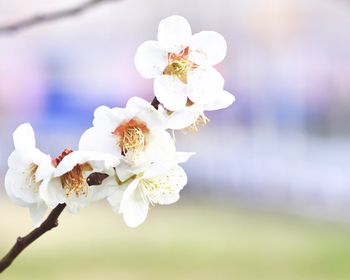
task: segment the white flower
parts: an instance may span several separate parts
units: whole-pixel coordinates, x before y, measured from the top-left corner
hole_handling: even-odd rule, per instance
[[[171,160],[160,163],[155,163],[149,166],[143,171],[133,177],[130,183],[127,187],[119,187],[107,198],[114,211],[122,214],[125,222],[130,227],[136,227],[143,223],[147,216],[150,205],[160,204],[161,205],[165,205],[175,203],[179,198],[179,193],[186,184],[187,182],[187,177],[185,171],[176,163],[185,162],[194,153],[174,153]]]
[[[51,209],[62,203],[66,203],[69,211],[75,213],[82,207],[86,207],[90,202],[99,200],[105,198],[109,193],[111,184],[115,185],[114,177],[108,177],[114,174],[114,168],[119,164],[119,160],[114,155],[93,152],[64,150],[63,154],[57,158],[59,163],[56,168],[54,167],[47,174],[47,179],[44,179],[40,187],[40,195]]]
[[[50,156],[43,153],[38,149],[36,148],[34,132],[30,124],[26,123],[19,126],[14,132],[13,137],[15,149],[9,157],[8,162],[9,169],[6,174],[5,179],[5,188],[8,195],[15,203],[21,206],[29,207],[32,220],[34,225],[37,226],[44,220],[47,209],[46,205],[39,195],[40,185],[43,179],[43,175],[52,165]]]
[[[188,100],[192,103],[204,105],[215,101],[223,90],[224,84],[224,80],[219,72],[212,66],[223,60],[226,54],[227,45],[225,40],[219,33],[212,31],[203,31],[192,35],[191,27],[185,18],[178,16],[171,16],[162,20],[159,25],[158,32],[158,41],[147,41],[138,47],[135,57],[135,66],[142,76],[146,78],[155,78],[154,85],[154,91],[157,98],[169,111],[182,111],[188,104]]]
[[[165,131],[165,127],[166,121],[163,115],[159,112],[150,104],[141,98],[133,97],[127,103],[126,108],[110,108],[103,106],[96,109],[94,114],[93,127],[89,129],[82,135],[79,145],[79,150],[94,151],[108,153],[116,156],[129,166],[137,168],[145,164],[161,160],[167,157],[168,154],[175,151],[175,144],[169,133]]]

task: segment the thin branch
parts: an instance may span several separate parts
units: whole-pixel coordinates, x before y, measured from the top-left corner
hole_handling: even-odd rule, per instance
[[[0,261],[0,273],[4,271],[8,267],[9,267],[14,260],[25,248],[42,235],[48,231],[58,226],[58,218],[66,206],[66,204],[60,204],[53,209],[45,221],[37,228],[24,237],[18,237],[16,242],[10,250]]]
[[[49,13],[41,14],[11,23],[1,26],[0,27],[0,35],[7,34],[26,29],[36,26],[40,24],[54,21],[65,18],[74,16],[84,12],[102,3],[115,1],[117,0],[91,0],[86,2],[85,2],[74,7],[62,10]]]

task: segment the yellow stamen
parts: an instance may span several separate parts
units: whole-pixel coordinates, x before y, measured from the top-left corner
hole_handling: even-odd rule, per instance
[[[36,172],[38,168],[38,165],[37,165],[33,163],[31,163],[29,167],[29,182],[30,184],[34,184],[37,183],[36,178]]]
[[[140,152],[144,149],[145,143],[145,139],[144,135],[142,131],[139,127],[130,127],[126,128],[123,134],[121,139],[120,144],[122,151],[125,156],[131,149],[135,152]]]
[[[192,68],[192,64],[188,61],[184,59],[178,59],[180,60],[175,60],[170,63],[164,70],[163,73],[166,75],[174,75],[178,77],[183,83],[187,84],[187,77],[188,71]]]
[[[164,69],[163,74],[166,75],[174,75],[178,77],[183,83],[187,84],[188,77],[188,73],[189,71],[198,67],[198,65],[190,61],[189,60],[189,47],[185,47],[178,53],[168,53],[168,64],[166,68]]]
[[[201,114],[194,123],[187,127],[182,130],[184,132],[197,132],[199,130],[198,126],[202,126],[202,127],[206,126],[206,124],[211,120],[203,114]]]
[[[121,150],[121,154],[131,161],[134,161],[138,159],[141,153],[145,149],[146,141],[146,136],[149,131],[146,124],[135,118],[130,120],[123,123],[116,128],[112,134],[117,136],[117,143]]]
[[[139,187],[141,187],[143,199],[147,201],[149,201],[152,206],[159,202],[160,197],[163,195],[168,195],[172,193],[173,193],[173,189],[171,185],[158,177],[153,178],[145,179],[140,180]]]
[[[88,163],[80,165],[78,163],[71,171],[66,173],[60,177],[63,189],[64,189],[66,196],[70,196],[70,195],[74,194],[78,197],[81,195],[87,196],[88,192],[88,185],[83,175],[83,171],[90,170],[92,170],[92,168]]]

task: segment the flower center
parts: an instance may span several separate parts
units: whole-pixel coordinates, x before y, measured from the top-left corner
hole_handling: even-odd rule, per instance
[[[88,192],[88,184],[86,180],[83,175],[83,171],[91,171],[92,169],[91,165],[87,163],[83,163],[85,164],[78,164],[70,171],[64,174],[60,177],[61,182],[66,196],[70,196],[74,194],[78,197],[81,195],[87,196]]]
[[[166,68],[164,69],[163,74],[166,75],[174,75],[178,77],[183,83],[187,84],[187,79],[188,73],[191,69],[195,69],[198,65],[197,65],[193,63],[188,60],[189,49],[190,48],[186,47],[178,54],[172,53],[168,53],[168,64]]]
[[[31,163],[29,167],[29,184],[31,185],[37,183],[36,178],[36,172],[38,168],[38,165],[37,165],[33,163]]]
[[[140,121],[136,119],[131,119],[116,128],[113,134],[118,137],[118,144],[121,150],[121,155],[125,156],[131,160],[134,160],[138,158],[140,154],[144,149],[146,144],[146,135],[149,130],[148,129],[145,123]]]

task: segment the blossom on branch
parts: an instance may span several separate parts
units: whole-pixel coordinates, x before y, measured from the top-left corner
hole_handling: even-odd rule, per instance
[[[127,165],[131,168],[139,168],[143,165],[162,160],[175,151],[175,143],[171,136],[166,130],[166,120],[161,112],[157,111],[150,103],[140,98],[134,97],[127,102],[126,108],[111,108],[104,106],[97,108],[94,114],[93,127],[84,132],[80,139],[79,148],[81,150],[109,153],[119,158],[121,162]]]
[[[197,130],[199,126],[205,125],[209,120],[205,115],[206,111],[218,110],[228,107],[235,101],[235,97],[224,89],[224,78],[213,66],[222,61],[226,55],[227,45],[222,35],[213,31],[203,31],[192,35],[191,27],[185,18],[174,15],[161,20],[158,29],[158,41],[145,41],[137,50],[134,61],[137,69],[144,78],[154,78],[154,93],[155,97],[151,103],[137,97],[130,98],[125,108],[101,106],[94,111],[93,127],[86,130],[80,138],[78,152],[66,148],[57,158],[52,158],[36,148],[34,132],[30,124],[20,125],[15,131],[13,137],[15,149],[8,158],[8,168],[5,178],[5,186],[7,194],[16,204],[29,208],[34,225],[39,227],[26,236],[19,238],[7,255],[0,262],[0,273],[11,264],[26,246],[57,225],[57,219],[66,206],[71,213],[76,213],[82,208],[97,200],[106,199],[114,211],[123,215],[124,222],[131,227],[137,227],[145,221],[151,206],[172,204],[179,200],[181,191],[187,183],[187,176],[184,170],[179,164],[187,161],[193,154],[176,152],[175,141],[167,130]],[[37,17],[7,28],[12,29],[79,12],[101,1],[91,1],[75,9],[52,14],[48,17]],[[53,209],[45,220],[44,215],[48,209]]]
[[[161,21],[158,28],[158,41],[147,41],[140,45],[135,56],[135,66],[142,76],[146,78],[155,78],[154,83],[154,91],[155,95],[159,101],[167,110],[169,115],[174,114],[171,112],[181,112],[173,118],[177,119],[181,118],[181,124],[178,123],[171,126],[175,128],[184,128],[183,122],[187,126],[194,123],[201,114],[206,110],[213,110],[225,108],[232,104],[234,100],[234,96],[224,90],[224,80],[221,75],[213,66],[223,60],[226,54],[227,45],[225,40],[219,33],[212,31],[203,31],[192,35],[191,27],[185,18],[176,15],[165,18]],[[195,105],[199,106],[194,108],[189,108]]]
[[[119,164],[119,160],[112,155],[94,152],[78,151],[65,150],[59,158],[57,167],[53,167],[47,174],[47,178],[44,179],[40,187],[40,196],[50,208],[54,208],[59,204],[66,203],[69,211],[73,213],[78,212],[81,207],[86,207],[91,202],[103,199],[109,194],[110,187],[114,185],[114,177],[109,177],[114,175],[114,168]],[[102,176],[99,181],[92,181],[93,176]]]
[[[37,226],[42,222],[48,208],[39,195],[39,188],[47,169],[49,169],[51,165],[51,157],[45,154],[36,148],[35,137],[33,129],[30,124],[26,123],[19,126],[15,131],[13,135],[13,138],[15,149],[8,158],[8,170],[5,177],[5,188],[8,195],[15,203],[21,206],[29,208],[32,220],[34,225]]]
[[[129,227],[137,227],[145,221],[150,207],[157,204],[166,205],[174,203],[180,198],[179,193],[187,183],[187,176],[184,170],[177,164],[179,163],[186,162],[194,153],[173,153],[171,159],[163,162],[153,163],[143,170],[131,177],[126,187],[116,188],[107,199],[115,212],[122,214],[125,222]]]
[[[138,97],[131,97],[124,108],[101,106],[94,111],[93,126],[85,131],[80,139],[78,152],[66,148],[57,158],[52,158],[36,148],[34,132],[30,124],[24,124],[18,127],[13,135],[15,148],[8,160],[9,169],[5,178],[6,192],[15,203],[29,208],[34,224],[39,225],[48,209],[54,209],[60,204],[65,204],[70,212],[75,213],[92,202],[106,198],[114,211],[122,214],[126,224],[131,227],[135,227],[145,222],[150,206],[171,204],[179,200],[179,193],[187,183],[187,175],[179,164],[187,161],[194,154],[177,152],[174,140],[167,130],[172,129],[194,129],[209,122],[204,112],[226,108],[234,102],[235,97],[224,89],[224,79],[213,66],[222,61],[226,54],[226,41],[219,33],[212,31],[203,31],[193,35],[189,23],[182,16],[172,16],[164,19],[159,24],[157,41],[147,41],[138,48],[135,58],[136,69],[146,78],[155,78],[154,85],[155,102],[150,103]]]

